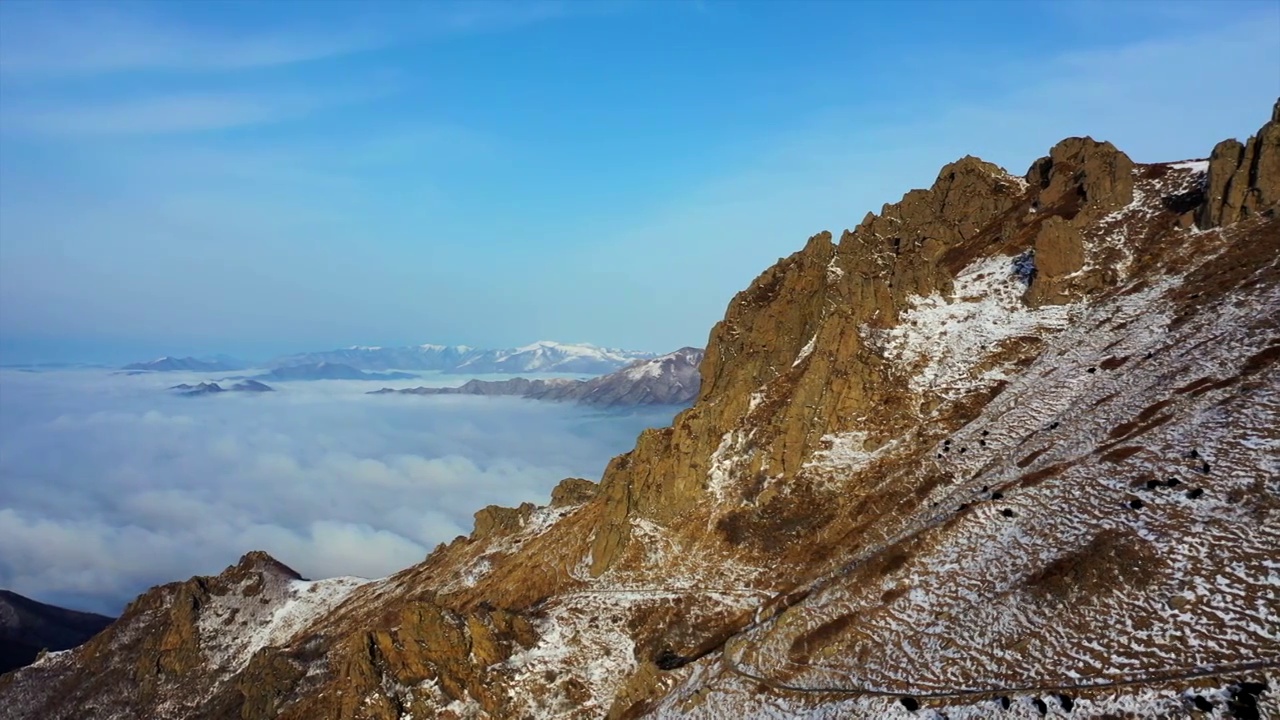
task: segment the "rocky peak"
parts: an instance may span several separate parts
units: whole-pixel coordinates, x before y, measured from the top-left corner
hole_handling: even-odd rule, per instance
[[[1062,140],[1052,148],[1049,155],[1034,162],[1026,174],[1026,182],[1039,190],[1035,208],[1067,206],[1071,207],[1069,219],[1077,226],[1082,226],[1105,214],[1129,205],[1133,199],[1134,182],[1133,175],[1135,164],[1109,142],[1099,142],[1089,137],[1073,137]]]
[[[1206,199],[1197,216],[1197,225],[1203,229],[1224,226],[1266,211],[1280,201],[1280,98],[1273,109],[1271,120],[1243,145],[1236,139],[1225,140],[1216,145],[1210,157],[1206,182]]]

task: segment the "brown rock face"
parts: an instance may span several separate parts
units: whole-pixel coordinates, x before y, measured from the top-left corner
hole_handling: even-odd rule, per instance
[[[1048,157],[1037,160],[1028,171],[1026,179],[1032,186],[1040,188],[1038,206],[1053,206],[1065,203],[1078,204],[1079,213],[1071,218],[1079,227],[1107,213],[1127,206],[1133,199],[1133,161],[1108,142],[1098,142],[1089,137],[1064,139],[1052,148]]]
[[[1084,266],[1085,254],[1082,236],[1073,224],[1055,215],[1044,221],[1037,232],[1033,245],[1035,273],[1025,295],[1026,302],[1034,307],[1045,305],[1063,304],[1073,299],[1067,286],[1069,276],[1080,271]]]
[[[1213,149],[1210,159],[1206,188],[1207,200],[1198,213],[1198,226],[1203,229],[1224,226],[1263,212],[1280,202],[1280,99],[1273,109],[1272,119],[1243,145],[1238,140],[1224,140]]]
[[[530,515],[536,508],[530,503],[524,503],[518,508],[510,508],[494,505],[488,506],[476,512],[474,530],[471,536],[473,540],[482,540],[510,535],[518,531],[524,524]]]
[[[550,507],[561,507],[578,505],[588,502],[598,494],[599,485],[592,481],[580,478],[565,478],[552,490]]]

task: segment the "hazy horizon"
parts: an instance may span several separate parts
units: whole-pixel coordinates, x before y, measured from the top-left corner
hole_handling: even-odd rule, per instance
[[[1217,141],[1254,131],[1280,92],[1280,75],[1237,70],[1280,66],[1280,5],[1264,2],[924,4],[908,14],[892,3],[575,2],[479,3],[5,3],[0,6],[0,188],[0,361],[16,362],[96,359],[116,363],[163,355],[231,354],[252,357],[353,345],[461,344],[507,348],[542,338],[660,352],[703,343],[733,294],[816,231],[839,232],[914,187],[929,186],[943,164],[972,153],[1020,174],[1055,142],[1073,134],[1110,140],[1140,163],[1206,156]]]

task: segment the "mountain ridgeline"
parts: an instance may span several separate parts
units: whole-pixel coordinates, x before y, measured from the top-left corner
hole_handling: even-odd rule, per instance
[[[654,353],[603,348],[588,344],[574,344],[541,341],[518,348],[495,350],[459,346],[427,345],[393,348],[357,346],[340,350],[285,356],[272,361],[271,365],[277,368],[324,363],[339,364],[370,371],[401,370],[435,371],[463,374],[566,373],[599,374],[612,372],[636,360],[652,358]]]
[[[38,602],[6,590],[0,590],[0,674],[28,665],[44,651],[62,651],[76,647],[110,624],[114,619],[98,614],[74,611]]]
[[[704,353],[701,349],[686,347],[669,354],[646,360],[638,360],[615,372],[588,380],[515,378],[501,381],[472,380],[460,386],[439,388],[420,387],[398,390],[384,388],[369,394],[520,396],[526,399],[575,402],[602,407],[631,407],[645,405],[687,405],[696,398],[700,382],[698,372]]]
[[[607,468],[600,483],[566,479],[544,507],[483,508],[471,534],[439,547],[421,563],[384,579],[305,581],[263,553],[251,553],[219,575],[172,583],[142,594],[110,628],[77,649],[0,678],[0,704],[13,719],[96,717],[390,720],[417,718],[1027,718],[1053,714],[1083,717],[1276,717],[1280,646],[1275,562],[1280,543],[1280,107],[1271,118],[1248,142],[1224,141],[1204,159],[1139,165],[1109,143],[1069,137],[1019,176],[970,156],[944,166],[929,189],[913,190],[841,235],[818,234],[736,296],[710,334],[695,402],[666,428],[648,430]]]

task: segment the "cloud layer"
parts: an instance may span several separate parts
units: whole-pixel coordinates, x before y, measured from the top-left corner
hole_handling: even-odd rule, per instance
[[[203,378],[177,376],[125,377],[92,370],[34,374],[4,370],[0,378],[0,586],[48,601],[114,613],[150,585],[217,572],[250,549],[264,549],[311,578],[341,575],[381,576],[420,561],[437,544],[470,531],[472,512],[489,503],[546,502],[551,486],[567,475],[597,478],[610,457],[630,448],[640,428],[668,423],[670,410],[611,416],[573,406],[494,398],[365,396],[368,383],[282,383],[280,392],[264,396],[172,397],[164,386]]]

